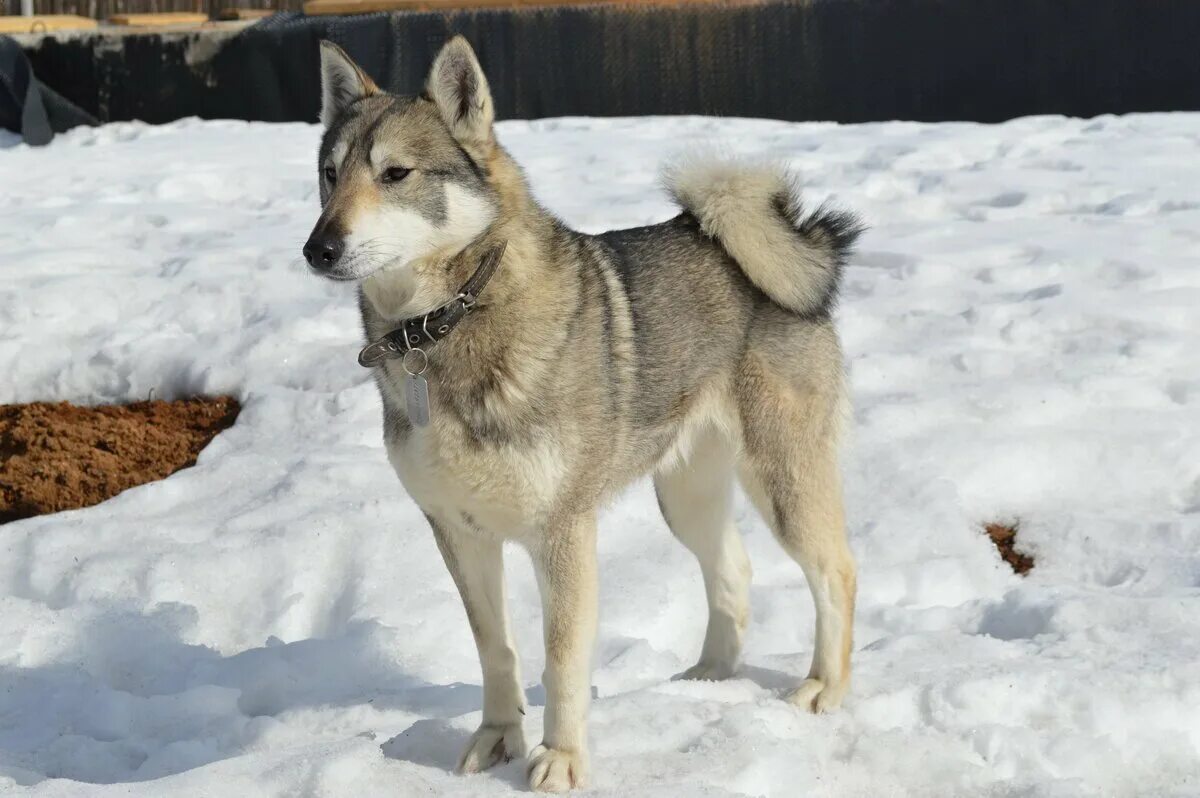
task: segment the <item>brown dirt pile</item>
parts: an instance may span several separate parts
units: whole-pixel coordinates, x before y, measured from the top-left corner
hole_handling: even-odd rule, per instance
[[[1019,528],[1016,524],[1010,525],[995,523],[985,525],[985,531],[996,546],[1004,560],[1011,566],[1015,573],[1023,575],[1033,568],[1035,562],[1031,557],[1016,550],[1016,538]]]
[[[118,406],[81,407],[64,402],[0,405],[0,524],[27,517],[97,504],[128,488],[163,478],[195,463],[199,452],[221,431],[232,425],[241,407],[236,400],[228,396],[174,401],[150,401]]]

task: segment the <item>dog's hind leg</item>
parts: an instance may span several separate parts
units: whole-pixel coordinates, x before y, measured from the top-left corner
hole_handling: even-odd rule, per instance
[[[430,522],[440,551],[463,600],[467,616],[478,650],[483,675],[483,708],[481,725],[469,740],[458,761],[457,770],[462,773],[479,772],[499,762],[525,756],[526,750],[522,722],[525,712],[524,694],[520,683],[518,659],[509,628],[505,605],[503,578],[503,554],[501,542],[470,531],[453,530],[431,518]]]
[[[824,357],[805,358],[807,369],[802,375],[785,374],[771,364],[782,361],[751,352],[745,356],[739,375],[738,403],[742,418],[744,443],[741,474],[744,487],[786,551],[799,563],[806,576],[816,608],[816,642],[809,676],[787,699],[815,713],[838,708],[848,688],[856,579],[855,565],[846,541],[837,449],[843,398],[840,360],[827,351]]]
[[[686,461],[656,476],[655,485],[661,510],[672,532],[699,559],[709,610],[708,624],[699,661],[674,679],[724,679],[732,676],[736,667],[749,614],[750,565],[732,516],[732,500],[735,454],[727,435],[711,427],[699,434]]]

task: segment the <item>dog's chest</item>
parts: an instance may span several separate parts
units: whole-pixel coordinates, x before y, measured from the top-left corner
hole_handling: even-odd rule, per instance
[[[550,435],[530,440],[483,440],[442,400],[440,386],[432,380],[429,386],[429,424],[417,427],[407,420],[403,379],[389,379],[380,387],[386,409],[385,440],[389,458],[407,492],[426,513],[447,521],[461,521],[503,538],[519,538],[531,532],[532,528],[549,510],[564,481],[567,471],[562,447]]]

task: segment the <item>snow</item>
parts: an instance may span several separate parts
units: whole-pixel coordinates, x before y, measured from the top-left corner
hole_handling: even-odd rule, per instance
[[[859,210],[872,226],[847,277],[840,317],[857,410],[844,458],[851,541],[860,565],[854,687],[841,713],[810,717],[776,698],[809,665],[813,612],[803,577],[741,500],[738,515],[756,571],[744,669],[729,683],[668,682],[697,656],[705,617],[698,567],[665,530],[647,484],[637,484],[601,517],[602,611],[593,682],[593,794],[607,796],[1200,795],[1200,144],[1200,114],[1084,119],[1037,117],[999,125],[894,123],[845,126],[695,118],[505,122],[499,129],[546,205],[586,232],[653,222],[673,213],[654,181],[659,162],[698,141],[787,160],[803,173],[810,196]],[[447,772],[480,715],[479,665],[459,601],[417,508],[405,497],[381,450],[379,398],[355,357],[361,339],[351,290],[307,275],[298,252],[316,215],[315,126],[186,121],[160,127],[124,123],[70,132],[42,150],[0,140],[0,238],[5,244],[0,303],[0,401],[63,400],[93,403],[232,391],[245,402],[239,422],[205,449],[197,466],[89,509],[11,523],[0,530],[0,792],[41,796],[506,795],[525,791],[520,762],[464,779]],[[538,741],[542,714],[540,608],[528,561],[510,555],[510,604],[531,703],[526,737]],[[1026,579],[1009,571],[978,527],[990,520],[1016,520],[1037,565]]]

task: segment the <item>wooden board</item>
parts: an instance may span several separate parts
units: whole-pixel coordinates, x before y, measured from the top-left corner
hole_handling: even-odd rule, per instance
[[[370,13],[382,11],[445,11],[481,8],[504,8],[588,4],[645,6],[650,5],[676,5],[711,2],[715,0],[310,0],[304,4],[304,12],[308,15],[348,15]],[[735,0],[733,4],[743,4]]]
[[[0,33],[9,34],[39,33],[46,31],[78,29],[90,29],[97,28],[98,24],[95,19],[74,15],[46,15],[24,16],[6,16],[0,16]]]
[[[166,12],[162,13],[132,14],[118,14],[110,17],[109,22],[118,25],[138,27],[179,25],[184,24],[192,25],[208,22],[209,18],[206,14],[187,12]]]
[[[272,9],[234,8],[225,8],[220,11],[219,15],[219,19],[224,20],[251,20],[265,18],[278,12]]]

